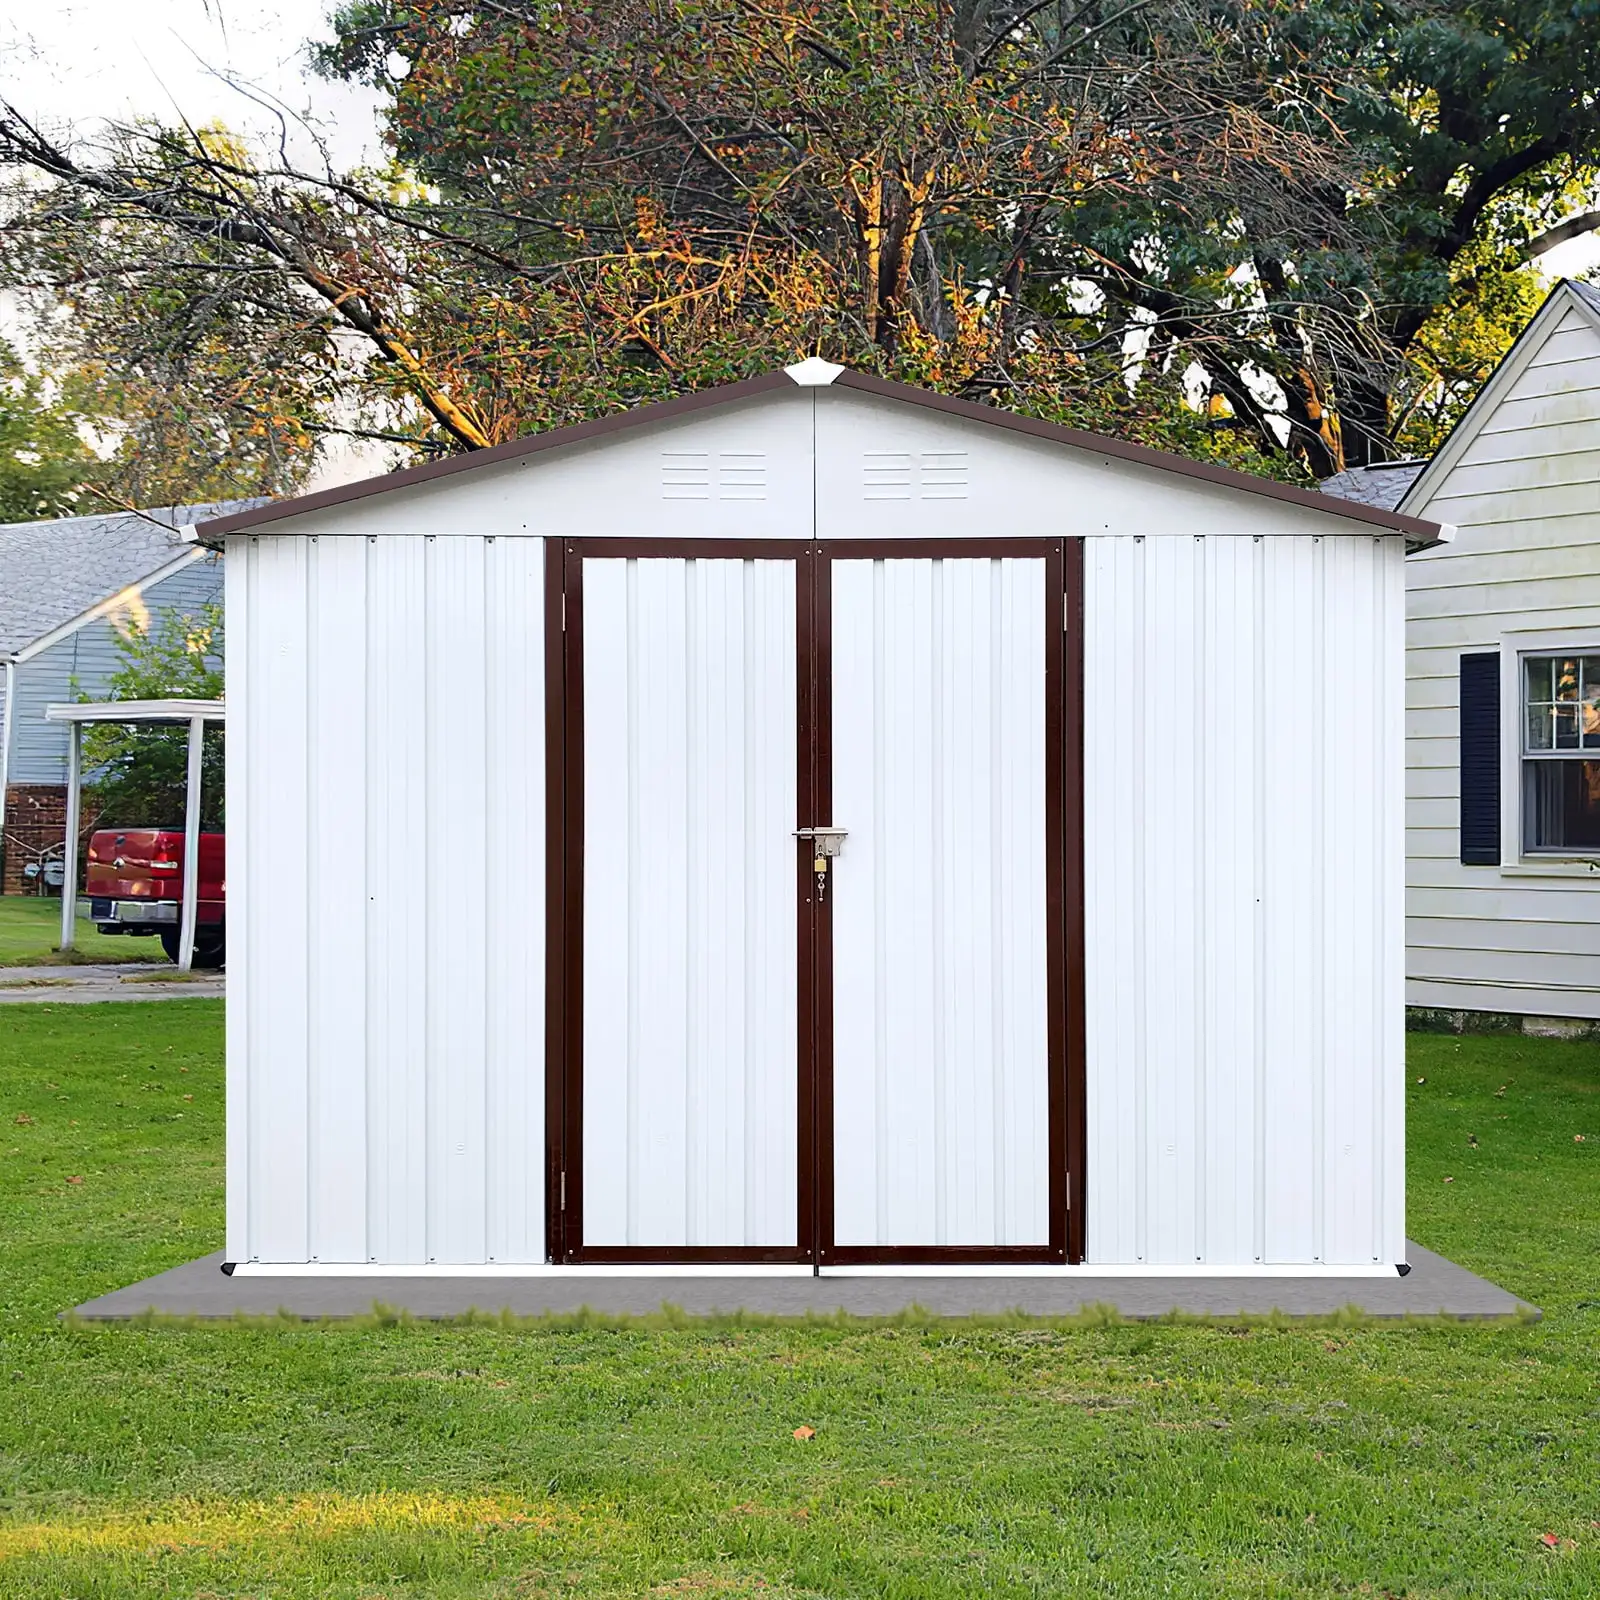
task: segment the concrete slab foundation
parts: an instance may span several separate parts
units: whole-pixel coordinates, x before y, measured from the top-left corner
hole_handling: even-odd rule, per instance
[[[1468,1319],[1499,1319],[1538,1314],[1536,1308],[1442,1257],[1411,1243],[1409,1275],[1378,1278],[1110,1277],[1070,1268],[1057,1275],[888,1277],[863,1270],[822,1276],[620,1276],[587,1274],[580,1268],[528,1277],[224,1276],[220,1251],[77,1307],[77,1316],[94,1321],[124,1320],[149,1312],[209,1319],[282,1314],[309,1320],[363,1316],[379,1307],[427,1319],[446,1319],[474,1311],[535,1317],[588,1311],[613,1316],[650,1315],[668,1305],[695,1317],[731,1313],[784,1317],[844,1313],[865,1317],[891,1316],[913,1308],[941,1317],[1020,1313],[1049,1319],[1107,1306],[1131,1320],[1178,1314],[1225,1318],[1241,1315],[1327,1316],[1352,1308],[1374,1317],[1445,1316]]]

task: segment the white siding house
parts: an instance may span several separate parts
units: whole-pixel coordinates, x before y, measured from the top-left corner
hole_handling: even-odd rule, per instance
[[[904,1262],[1391,1270],[1403,1257],[1403,552],[1440,535],[1436,526],[845,372],[816,360],[743,384],[231,517],[199,532],[227,551],[230,960],[227,1253],[238,1268],[760,1261],[805,1270]]]
[[[1454,539],[1407,558],[1407,1001],[1418,1007],[1600,1020],[1600,294],[1583,284],[1559,283],[1447,441],[1401,500],[1402,511],[1457,526]]]

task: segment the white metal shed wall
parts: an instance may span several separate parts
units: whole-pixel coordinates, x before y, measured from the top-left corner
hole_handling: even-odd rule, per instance
[[[1600,884],[1588,862],[1520,861],[1513,845],[1497,867],[1463,865],[1459,858],[1459,673],[1462,652],[1517,648],[1505,635],[1543,629],[1550,647],[1600,644],[1600,330],[1592,313],[1570,305],[1511,380],[1475,435],[1439,479],[1417,513],[1457,524],[1455,541],[1409,557],[1407,644],[1407,1001],[1420,1006],[1600,1019]],[[1513,842],[1519,797],[1515,784],[1502,783],[1501,802]]]
[[[228,1255],[231,1260],[416,1263],[527,1262],[544,1260],[544,637],[541,539],[478,537],[328,537],[234,535],[228,546],[229,701],[236,734],[228,741],[228,874],[236,907],[229,924]]]
[[[1403,1046],[1401,916],[1403,549],[1396,538],[1234,538],[1090,538],[1085,561],[1085,817],[1088,1062],[1087,1238],[1090,1263],[1363,1263],[1403,1261]]]
[[[1086,782],[1089,1260],[1102,1263],[1382,1262],[1402,1260],[1402,548],[1395,534],[1374,536],[1338,516],[1083,453],[870,396],[800,391],[326,510],[229,540],[230,928],[228,1255],[237,1261],[532,1262],[544,1259],[544,633],[541,532],[751,537],[1086,534]]]

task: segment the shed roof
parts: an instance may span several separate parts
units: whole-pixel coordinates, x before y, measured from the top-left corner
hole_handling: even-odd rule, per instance
[[[0,656],[13,654],[168,565],[193,547],[179,530],[205,520],[263,504],[259,499],[161,508],[0,525]]]
[[[1334,496],[1096,434],[839,367],[813,358],[794,366],[731,384],[685,394],[667,401],[516,439],[492,448],[450,457],[290,499],[275,501],[199,524],[189,537],[205,541],[375,495],[382,494],[712,408],[800,387],[835,385],[1069,447],[1354,520],[1431,543],[1445,536],[1439,524],[1351,500],[1329,505]]]

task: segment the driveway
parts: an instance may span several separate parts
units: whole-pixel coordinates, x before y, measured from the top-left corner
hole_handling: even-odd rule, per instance
[[[37,1002],[76,1003],[217,997],[225,995],[225,974],[212,971],[183,974],[169,963],[138,963],[0,967],[0,1004]]]

